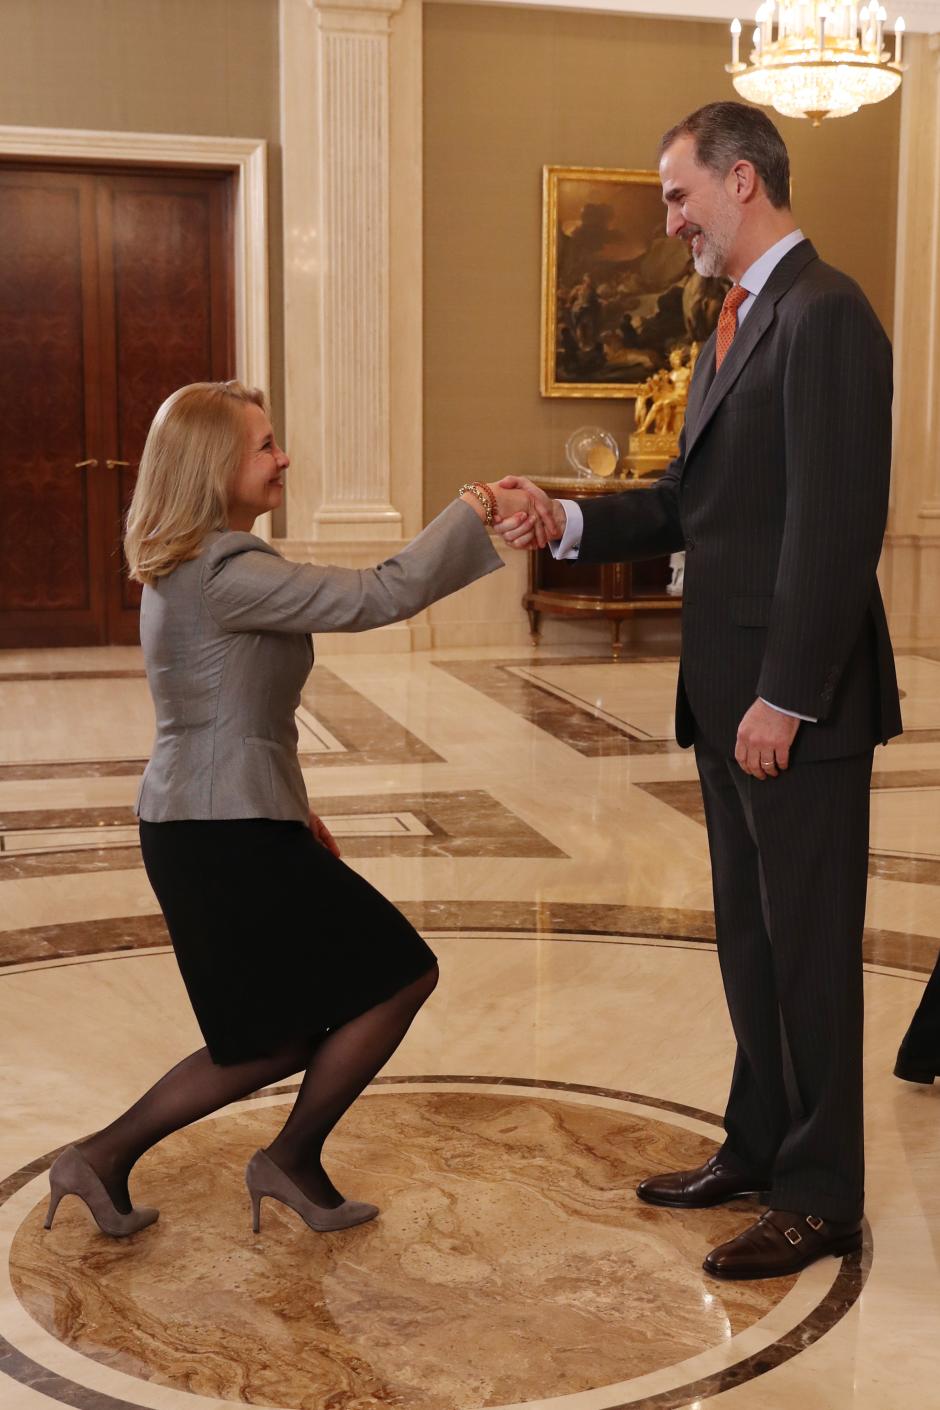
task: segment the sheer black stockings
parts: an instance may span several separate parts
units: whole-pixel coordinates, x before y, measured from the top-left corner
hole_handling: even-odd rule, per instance
[[[132,1208],[127,1183],[131,1169],[144,1152],[172,1133],[258,1090],[304,1069],[305,1076],[286,1124],[267,1150],[271,1157],[313,1202],[335,1208],[343,1199],[322,1167],[322,1146],[337,1122],[397,1049],[417,1013],[437,983],[437,966],[392,997],[324,1036],[289,1044],[276,1054],[235,1065],[219,1066],[203,1047],[172,1068],[130,1108],[107,1127],[78,1144],[102,1180],[118,1210],[126,1214]]]

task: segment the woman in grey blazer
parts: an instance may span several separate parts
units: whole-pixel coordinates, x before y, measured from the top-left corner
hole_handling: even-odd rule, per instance
[[[181,388],[160,407],[147,437],[124,542],[131,575],[143,583],[141,638],[157,724],[156,742],[137,797],[142,852],[206,1046],[184,1059],[110,1126],[65,1151],[52,1166],[48,1228],[63,1194],[83,1197],[104,1233],[131,1235],[156,1219],[158,1211],[131,1206],[128,1173],[142,1154],[166,1135],[260,1088],[304,1069],[300,1091],[286,1123],[267,1150],[254,1153],[246,1172],[256,1233],[263,1196],[287,1203],[315,1230],[341,1229],[374,1217],[376,1207],[342,1198],[320,1163],[324,1140],[345,1111],[392,1055],[437,981],[436,957],[397,909],[340,860],[336,843],[308,803],[298,756],[294,713],[313,662],[311,631],[361,631],[402,619],[502,566],[483,525],[532,510],[528,496],[489,485],[471,485],[401,553],[370,570],[291,564],[250,531],[256,517],[280,505],[288,456],[277,446],[261,394],[234,383],[204,383]]]

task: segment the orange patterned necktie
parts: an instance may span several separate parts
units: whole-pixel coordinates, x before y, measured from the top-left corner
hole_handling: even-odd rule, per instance
[[[748,290],[741,285],[733,285],[725,297],[718,321],[716,347],[716,372],[719,370],[737,332],[737,315],[739,307],[750,297]]]

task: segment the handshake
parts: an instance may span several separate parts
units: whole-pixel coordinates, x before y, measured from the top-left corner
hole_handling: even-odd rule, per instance
[[[469,490],[460,496],[476,509],[481,518],[487,517],[483,502],[488,498],[493,508],[492,527],[508,544],[517,549],[543,548],[550,541],[562,538],[566,523],[565,511],[560,503],[553,500],[528,478],[508,475],[498,482],[480,486],[480,494]]]

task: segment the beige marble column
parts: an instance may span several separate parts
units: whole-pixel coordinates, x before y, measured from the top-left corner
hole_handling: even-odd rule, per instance
[[[412,536],[421,522],[421,25],[420,0],[281,0],[282,133],[285,203],[286,440],[293,459],[287,499],[286,544],[290,551],[314,557],[317,545],[335,545],[376,558],[375,548]]]
[[[882,573],[888,614],[896,645],[912,647],[940,644],[940,35],[912,35],[907,54],[910,66],[903,82],[894,342],[895,350],[895,434],[892,502]]]

